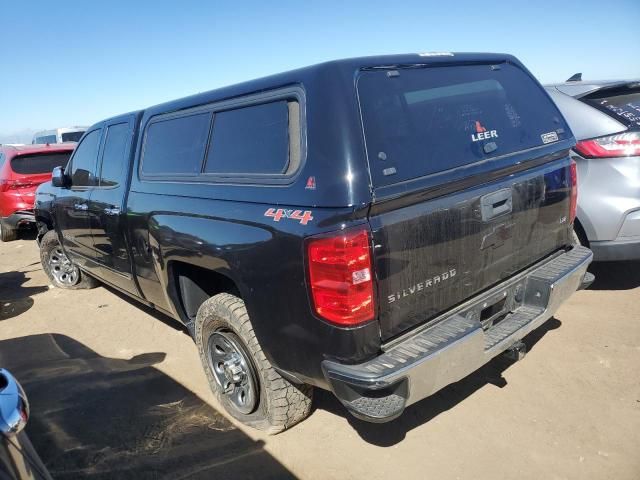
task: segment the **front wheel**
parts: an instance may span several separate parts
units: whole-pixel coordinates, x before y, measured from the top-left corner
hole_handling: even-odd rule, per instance
[[[99,282],[83,272],[66,256],[58,240],[57,234],[53,230],[49,230],[42,238],[40,245],[40,250],[41,264],[51,283],[58,288],[71,289],[87,289],[96,287]]]
[[[195,338],[201,360],[211,388],[214,394],[230,415],[246,425],[275,434],[301,421],[310,414],[313,390],[311,386],[295,384],[281,376],[269,362],[257,341],[243,300],[230,294],[223,293],[214,296],[204,302],[198,311],[195,324]]]

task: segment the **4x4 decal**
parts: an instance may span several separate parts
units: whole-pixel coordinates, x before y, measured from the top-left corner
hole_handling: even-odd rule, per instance
[[[312,211],[291,210],[285,209],[281,209],[269,208],[263,215],[267,217],[272,217],[274,221],[279,222],[283,218],[298,220],[300,224],[305,225],[310,221],[313,220]]]

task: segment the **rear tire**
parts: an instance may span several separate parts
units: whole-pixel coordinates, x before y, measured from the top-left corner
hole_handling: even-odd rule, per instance
[[[313,388],[309,385],[293,383],[281,376],[268,361],[257,340],[243,300],[229,293],[221,293],[210,298],[202,304],[198,311],[195,324],[195,340],[199,350],[200,358],[212,391],[230,415],[244,424],[271,434],[276,434],[301,421],[309,415],[311,409]]]
[[[17,237],[17,230],[9,226],[0,218],[0,240],[3,242],[7,242],[15,240]]]
[[[58,288],[69,289],[87,289],[94,288],[100,284],[97,280],[81,271],[78,266],[74,264],[68,259],[61,246],[56,233],[54,230],[49,230],[42,238],[40,244],[40,250],[41,264],[51,283]]]

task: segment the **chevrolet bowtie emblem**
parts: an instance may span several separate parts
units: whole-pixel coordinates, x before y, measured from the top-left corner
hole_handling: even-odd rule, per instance
[[[501,224],[493,228],[492,232],[486,234],[483,238],[481,246],[481,250],[491,247],[496,248],[502,246],[507,239],[512,237],[513,233],[513,228],[515,224],[511,223],[512,224]]]

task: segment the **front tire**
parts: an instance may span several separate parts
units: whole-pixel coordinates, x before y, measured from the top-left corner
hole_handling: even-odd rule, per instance
[[[49,230],[42,238],[40,244],[40,250],[41,264],[51,283],[58,288],[69,289],[89,289],[98,286],[99,282],[95,279],[81,271],[77,265],[70,261],[62,249],[55,230]]]
[[[297,385],[282,377],[269,362],[257,341],[243,300],[227,292],[213,296],[203,303],[198,311],[195,324],[195,338],[202,364],[213,392],[229,414],[244,424],[271,434],[278,433],[301,421],[310,414],[313,388],[309,385]]]

